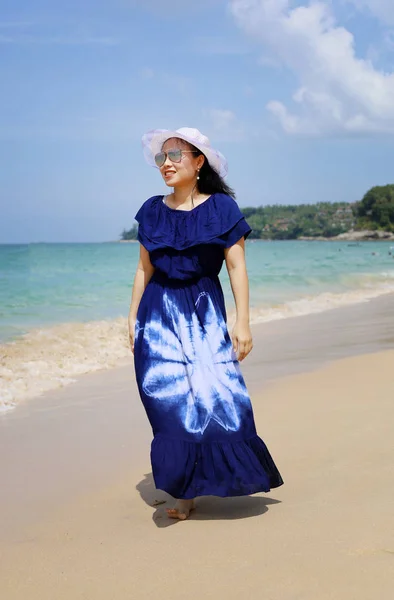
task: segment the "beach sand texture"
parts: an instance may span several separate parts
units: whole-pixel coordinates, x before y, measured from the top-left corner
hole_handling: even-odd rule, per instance
[[[254,330],[255,348],[242,368],[252,397],[258,431],[266,442],[286,483],[270,493],[241,498],[199,498],[198,508],[187,522],[168,521],[164,510],[173,500],[154,488],[149,463],[150,430],[138,399],[130,367],[81,377],[77,383],[18,408],[1,420],[2,495],[0,505],[3,518],[0,551],[0,597],[7,600],[130,599],[265,598],[271,600],[392,600],[394,592],[394,469],[393,465],[394,363],[393,296],[362,305],[260,326]]]

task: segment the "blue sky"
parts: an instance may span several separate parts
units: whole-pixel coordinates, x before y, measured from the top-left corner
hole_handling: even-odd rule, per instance
[[[133,226],[135,213],[146,197],[166,191],[158,171],[144,163],[140,140],[146,129],[196,127],[209,136],[211,143],[225,154],[229,162],[228,182],[236,189],[239,206],[324,201],[355,201],[371,186],[394,182],[394,2],[390,0],[324,0],[317,2],[282,0],[171,0],[87,0],[81,1],[15,0],[11,3],[0,0],[0,75],[3,88],[0,97],[0,242],[108,241],[118,239],[121,230]]]

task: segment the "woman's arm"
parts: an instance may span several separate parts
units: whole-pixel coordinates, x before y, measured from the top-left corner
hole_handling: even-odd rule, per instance
[[[149,253],[144,246],[140,243],[140,254],[133,285],[130,307],[128,320],[129,328],[129,334],[131,349],[134,353],[134,334],[137,312],[141,298],[146,287],[153,274],[155,269],[150,260]]]
[[[243,236],[238,242],[229,248],[225,249],[224,254],[236,307],[236,321],[231,334],[234,351],[238,353],[237,359],[241,361],[247,356],[252,349],[253,345],[249,322],[249,285],[245,259],[245,242]]]

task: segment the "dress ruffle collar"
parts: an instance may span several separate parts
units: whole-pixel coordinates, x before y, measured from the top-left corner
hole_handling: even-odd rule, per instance
[[[139,224],[138,233],[138,240],[150,251],[165,247],[169,247],[180,250],[202,243],[208,243],[230,231],[240,220],[244,218],[236,202],[228,194],[214,193],[206,200],[191,210],[187,211],[169,208],[163,201],[163,195],[154,196],[145,201],[134,217]]]

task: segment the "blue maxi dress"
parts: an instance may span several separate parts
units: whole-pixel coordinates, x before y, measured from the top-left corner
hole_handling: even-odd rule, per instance
[[[227,320],[224,298],[218,275],[224,261],[224,250],[252,232],[236,202],[226,194],[216,193],[190,211],[172,209],[165,204],[163,195],[148,198],[134,216],[138,223],[138,240],[148,251],[155,271],[144,291],[138,309],[135,329],[134,360],[138,389],[153,431],[151,450],[152,471],[156,487],[179,499],[188,499],[203,495],[238,496],[268,491],[283,484],[281,476],[264,442],[257,436],[251,403],[226,324]]]

